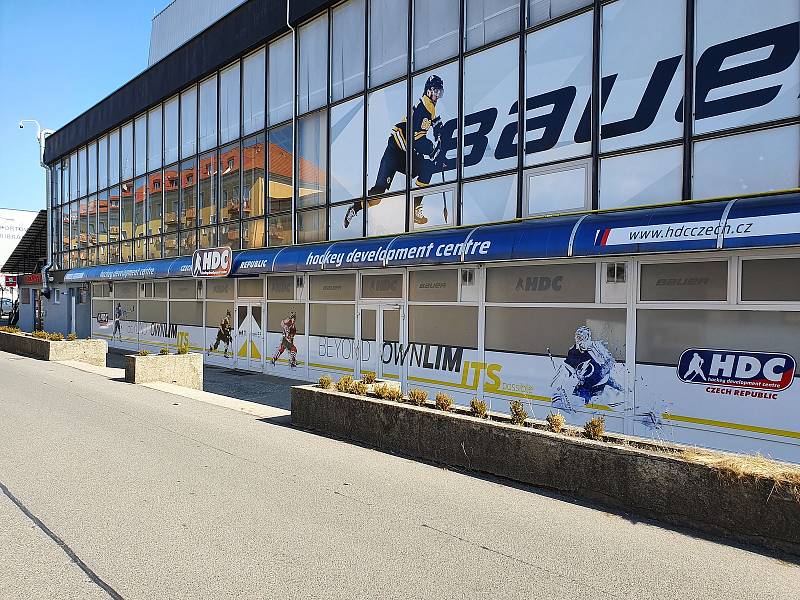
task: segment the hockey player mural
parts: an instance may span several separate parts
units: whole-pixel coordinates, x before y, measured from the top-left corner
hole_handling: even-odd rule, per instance
[[[593,339],[591,328],[582,325],[575,332],[575,343],[568,351],[563,364],[557,369],[551,384],[553,391],[553,407],[570,412],[576,410],[572,402],[582,400],[583,405],[600,403],[610,406],[620,405],[624,400],[624,389],[615,379],[613,373],[616,361],[603,341]]]
[[[432,74],[426,79],[422,95],[412,111],[412,128],[413,142],[411,146],[411,164],[410,175],[416,178],[415,184],[420,187],[429,186],[434,174],[442,170],[445,157],[442,148],[442,118],[436,111],[437,102],[444,96],[444,82],[438,75]],[[369,196],[384,194],[391,187],[392,181],[397,173],[407,174],[406,156],[407,148],[407,119],[404,117],[393,126],[385,148],[374,184],[368,191]],[[422,199],[415,199],[413,218],[416,225],[424,225],[429,221],[423,212]],[[363,201],[359,199],[349,208],[344,218],[344,228],[349,227],[350,223],[363,208]],[[370,207],[380,204],[381,199],[370,198],[367,202]],[[432,139],[428,137],[428,133],[432,134]]]
[[[290,367],[293,369],[297,367],[297,349],[294,343],[294,339],[297,333],[297,329],[296,325],[297,315],[295,311],[291,311],[285,320],[281,320],[282,337],[279,345],[276,351],[270,360],[271,365],[274,365],[283,353],[288,350],[290,357]]]
[[[231,320],[232,318],[230,310],[226,310],[226,313],[220,322],[215,341],[212,345],[209,346],[208,352],[209,356],[213,351],[217,351],[220,343],[224,343],[224,357],[228,358],[229,347],[232,342],[232,331],[233,329]]]
[[[122,339],[121,330],[121,322],[126,313],[122,306],[118,301],[114,309],[113,327],[111,339],[112,337],[112,341],[116,335],[120,341]]]

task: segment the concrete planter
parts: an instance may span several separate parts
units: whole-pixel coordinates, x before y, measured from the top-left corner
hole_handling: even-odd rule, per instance
[[[108,347],[106,340],[92,339],[81,339],[69,341],[53,341],[35,338],[29,335],[0,332],[0,350],[41,360],[54,361],[79,361],[98,366],[106,366],[106,358]]]
[[[528,484],[547,488],[661,521],[692,528],[800,556],[800,502],[772,480],[749,478],[734,480],[722,477],[717,469],[656,450],[654,444],[634,438],[624,438],[635,445],[617,445],[453,413],[357,396],[309,386],[297,386],[292,389],[292,421],[295,426],[358,442],[383,450],[492,474]]]
[[[125,381],[136,384],[158,382],[173,383],[181,386],[199,390],[203,390],[203,355],[199,353],[190,353],[186,354],[150,355],[145,356],[135,355],[125,355]]]

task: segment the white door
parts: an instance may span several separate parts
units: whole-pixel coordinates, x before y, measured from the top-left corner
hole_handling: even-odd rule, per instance
[[[263,305],[257,302],[237,304],[236,311],[236,324],[237,368],[258,371],[263,371],[263,350],[264,346],[263,321]]]
[[[404,354],[403,347],[402,307],[398,305],[369,305],[360,307],[359,332],[360,343],[359,360],[359,372],[362,376],[367,372],[375,373],[377,379],[384,379],[401,383],[404,379],[405,369],[403,363]]]

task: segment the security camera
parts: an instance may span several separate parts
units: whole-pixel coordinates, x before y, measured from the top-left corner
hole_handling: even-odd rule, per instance
[[[19,124],[19,128],[22,129],[24,128],[24,125],[22,121],[20,121]]]

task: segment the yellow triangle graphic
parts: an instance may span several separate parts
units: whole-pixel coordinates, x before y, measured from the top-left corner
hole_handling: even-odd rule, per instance
[[[247,356],[247,342],[244,342],[238,352],[238,356],[244,358],[248,357]]]
[[[260,360],[261,356],[256,345],[253,341],[250,342],[251,346],[251,359],[256,360]]]

